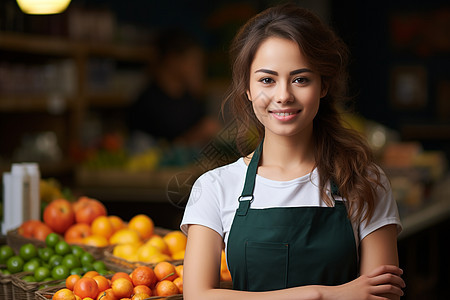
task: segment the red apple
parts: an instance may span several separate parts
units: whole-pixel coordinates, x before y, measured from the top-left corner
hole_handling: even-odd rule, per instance
[[[44,213],[43,218],[45,223],[56,233],[63,234],[71,225],[75,223],[75,214],[72,206],[70,202],[64,199],[55,199],[44,209]]]
[[[78,199],[73,205],[74,210],[75,214],[75,218],[77,223],[84,223],[90,225],[94,219],[100,216],[107,216],[107,211],[104,205],[99,201],[95,199],[83,196]]]

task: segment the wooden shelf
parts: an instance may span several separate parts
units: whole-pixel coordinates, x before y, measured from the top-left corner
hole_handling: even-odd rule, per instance
[[[90,107],[99,108],[118,108],[123,107],[129,105],[130,99],[124,95],[119,93],[107,92],[99,92],[97,93],[88,93],[87,97],[88,101]]]
[[[35,53],[49,55],[72,56],[86,55],[93,56],[107,57],[119,60],[142,62],[151,62],[155,56],[155,48],[148,46],[139,46],[122,44],[108,43],[100,43],[76,41],[58,37],[41,36],[4,32],[0,32],[0,49],[16,51],[27,53]]]
[[[48,95],[38,94],[26,94],[22,95],[0,95],[0,112],[8,113],[23,112],[47,112],[50,110],[49,105],[49,100]],[[71,109],[73,101],[72,99],[68,99],[65,104],[66,105],[65,109]]]
[[[402,136],[406,139],[433,140],[450,140],[450,124],[406,124],[401,127],[401,132]]]

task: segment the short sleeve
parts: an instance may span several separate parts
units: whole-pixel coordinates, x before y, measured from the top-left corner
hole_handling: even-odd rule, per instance
[[[198,178],[193,185],[184,213],[180,228],[186,235],[187,233],[188,225],[196,224],[197,225],[202,225],[212,229],[218,233],[223,237],[223,229],[220,210],[220,203],[217,179],[212,175],[211,170]]]
[[[361,240],[366,236],[376,230],[386,225],[395,224],[397,227],[397,232],[400,233],[402,229],[402,225],[399,216],[397,204],[393,196],[391,186],[388,179],[385,174],[381,170],[381,180],[382,186],[378,186],[376,190],[377,196],[375,203],[374,212],[372,217],[369,222],[365,221],[360,224],[359,233]]]

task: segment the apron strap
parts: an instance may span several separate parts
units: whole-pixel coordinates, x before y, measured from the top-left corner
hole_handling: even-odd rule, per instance
[[[334,180],[331,179],[330,182],[330,186],[332,195],[339,196],[341,196],[339,190],[339,189],[337,185],[334,181]]]
[[[246,215],[250,206],[250,205],[253,200],[253,194],[256,177],[257,170],[259,163],[261,153],[264,139],[263,139],[256,149],[248,166],[243,190],[240,197],[238,199],[239,203],[239,207],[236,213],[241,216]]]

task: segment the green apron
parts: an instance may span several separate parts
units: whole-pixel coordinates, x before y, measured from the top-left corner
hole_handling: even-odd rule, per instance
[[[248,167],[244,186],[229,234],[227,248],[227,260],[233,282],[233,289],[249,291],[267,291],[305,285],[337,285],[356,279],[358,272],[357,252],[353,230],[343,201],[335,201],[335,207],[280,207],[261,209],[253,209],[249,207],[253,201],[253,193],[256,175],[262,148],[262,141],[254,154]],[[337,195],[337,189],[333,183],[333,193]]]

